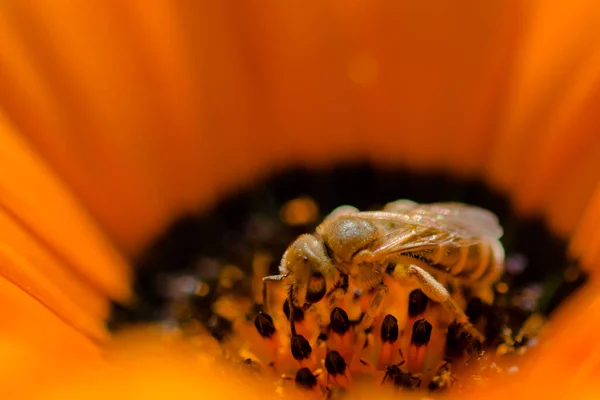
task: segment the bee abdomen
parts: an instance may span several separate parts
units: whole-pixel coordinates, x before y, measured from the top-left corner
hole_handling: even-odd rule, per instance
[[[487,242],[483,242],[476,244],[462,246],[456,243],[449,244],[442,247],[440,251],[423,251],[407,254],[412,257],[424,261],[435,270],[440,271],[457,278],[461,280],[465,283],[478,283],[485,282],[492,279],[496,274],[492,273],[498,269],[496,258],[491,246]],[[442,256],[440,257],[441,250]]]
[[[447,271],[453,276],[462,280],[466,283],[483,283],[492,280],[497,276],[496,272],[498,268],[495,255],[492,248],[488,242],[482,242],[477,244],[466,246],[461,249],[463,257]]]

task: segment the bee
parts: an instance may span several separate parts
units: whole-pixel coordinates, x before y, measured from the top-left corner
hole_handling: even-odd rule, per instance
[[[422,382],[419,376],[412,374],[412,373],[403,371],[400,367],[405,363],[403,362],[395,365],[390,365],[386,367],[385,374],[381,384],[383,385],[387,379],[391,380],[396,388],[401,388],[413,390],[420,387]]]
[[[465,313],[439,279],[468,288],[480,297],[489,299],[493,295],[492,286],[500,277],[504,263],[504,250],[499,240],[503,233],[496,216],[485,209],[461,203],[444,203],[420,204],[407,200],[399,200],[386,205],[383,210],[362,212],[352,206],[343,206],[333,211],[316,229],[316,233],[300,235],[285,251],[279,267],[280,274],[263,278],[263,304],[266,304],[266,286],[269,281],[287,280],[287,302],[296,307],[306,307],[328,297],[337,295],[348,288],[348,282],[356,289],[364,292],[373,291],[374,295],[361,321],[361,326],[368,329],[389,290],[383,279],[389,277],[402,283],[415,285],[430,299],[449,311],[463,328],[476,339],[483,341],[484,337],[473,327]],[[292,314],[290,318],[292,332],[294,332],[294,319]]]

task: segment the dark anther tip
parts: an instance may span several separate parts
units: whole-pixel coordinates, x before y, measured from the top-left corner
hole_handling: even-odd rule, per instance
[[[413,328],[411,340],[411,344],[412,344],[418,347],[426,345],[429,341],[431,336],[432,329],[432,325],[424,319],[420,319],[414,323]]]
[[[332,350],[327,353],[325,360],[325,366],[328,373],[332,375],[344,374],[346,369],[347,365],[344,359],[338,351]]]
[[[394,343],[398,339],[399,333],[398,323],[396,318],[393,315],[389,314],[385,316],[385,317],[382,323],[381,330],[381,338],[384,343],[387,342]]]
[[[291,351],[294,358],[299,361],[303,360],[309,357],[312,351],[312,349],[307,339],[300,335],[294,335],[291,340]]]
[[[276,331],[273,321],[272,317],[270,315],[260,312],[255,318],[254,324],[258,331],[261,336],[265,338],[271,338]]]
[[[483,350],[482,343],[475,339],[468,333],[463,331],[463,326],[455,321],[450,324],[446,335],[445,356],[450,359],[456,359],[467,355],[478,354]]]
[[[317,379],[315,375],[307,368],[302,368],[297,371],[295,381],[297,387],[304,389],[310,389],[314,388],[317,384]]]
[[[305,314],[304,316],[304,311],[302,308],[294,306],[294,321],[298,323],[302,322],[304,320]],[[286,299],[283,303],[283,310],[285,315],[288,320],[290,319],[290,308],[289,303]]]
[[[336,307],[332,312],[330,318],[330,323],[329,328],[334,332],[341,335],[345,334],[350,328],[350,322],[347,314],[342,308]]]
[[[427,306],[429,300],[427,296],[419,289],[415,289],[410,293],[409,298],[409,303],[408,312],[410,317],[415,317],[419,315],[423,314]]]

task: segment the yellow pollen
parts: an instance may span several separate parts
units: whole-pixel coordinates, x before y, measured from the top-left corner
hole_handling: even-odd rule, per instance
[[[496,286],[496,290],[498,293],[505,294],[507,293],[509,289],[508,285],[504,282],[499,282]]]
[[[299,197],[285,203],[281,210],[281,219],[287,224],[293,226],[305,225],[315,221],[318,216],[319,210],[317,205],[313,199],[309,197]]]

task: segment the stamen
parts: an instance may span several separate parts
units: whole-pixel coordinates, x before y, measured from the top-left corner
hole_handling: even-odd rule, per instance
[[[254,323],[260,335],[265,338],[269,339],[275,334],[276,330],[273,321],[272,317],[267,314],[260,312],[256,317]]]
[[[250,205],[241,199],[221,205],[208,219],[192,218],[176,225],[164,243],[165,254],[154,252],[148,268],[139,268],[145,275],[136,283],[145,302],[139,318],[158,318],[161,324],[176,328],[187,337],[212,334],[217,340],[225,360],[274,382],[284,376],[295,377],[296,387],[314,391],[315,396],[336,397],[352,386],[353,379],[376,388],[382,382],[404,390],[451,390],[458,393],[472,381],[480,382],[496,374],[520,373],[514,362],[534,345],[550,311],[585,278],[575,266],[563,272],[565,263],[556,240],[537,239],[531,244],[530,238],[545,238],[546,233],[540,229],[521,231],[506,226],[507,266],[501,280],[488,286],[476,287],[460,277],[446,277],[441,265],[431,265],[429,272],[444,290],[427,291],[432,285],[420,289],[402,280],[404,275],[392,256],[383,260],[374,274],[374,266],[364,262],[351,277],[337,270],[338,276],[331,276],[323,271],[308,271],[309,281],[293,287],[294,277],[283,282],[270,282],[268,289],[268,308],[260,308],[263,277],[275,274],[286,249],[300,234],[316,232],[317,215],[302,208],[310,202],[325,211],[345,202],[377,210],[394,193],[355,189],[369,186],[373,171],[368,174],[359,173],[341,181],[338,175],[321,175],[278,181],[258,203],[266,205],[264,209],[255,210],[257,192]],[[453,182],[447,193],[485,193],[474,204],[499,206],[501,222],[509,220],[508,208],[477,186],[469,186],[457,191]],[[312,182],[326,182],[327,190],[320,201],[304,197],[281,208],[291,197],[313,191]],[[424,197],[438,197],[439,179],[432,185],[421,175],[412,184],[396,186],[404,194],[410,188],[436,188]],[[339,261],[332,243],[323,243],[323,260],[330,267]],[[548,291],[539,274],[561,278],[557,292]],[[181,249],[180,243],[194,243],[198,248],[186,248],[187,254],[170,254],[171,249]],[[389,288],[389,293],[373,302],[377,286],[383,284]],[[447,311],[448,303],[464,312],[466,319]],[[290,308],[289,298],[303,300],[307,306]],[[479,264],[476,259],[462,266],[465,274],[472,265],[485,265],[483,258]],[[193,289],[171,284],[175,281],[194,282]],[[278,388],[283,392],[293,378],[283,378]],[[469,333],[478,332],[485,336],[484,344],[476,340]],[[407,206],[388,211],[401,212],[415,205],[407,202]],[[148,282],[161,282],[154,293]],[[446,300],[434,295],[446,292],[451,298]],[[537,248],[545,249],[541,259],[535,253]],[[437,251],[435,261],[448,254]],[[267,208],[272,204],[279,205],[274,211]],[[391,222],[384,229],[396,229]],[[471,203],[470,198],[454,199]],[[165,275],[157,279],[156,270]],[[427,256],[417,262],[427,262]]]
[[[413,328],[411,339],[411,345],[418,347],[424,346],[428,344],[431,336],[432,329],[432,325],[424,319],[420,319],[414,323]]]
[[[338,351],[332,350],[327,353],[324,364],[328,374],[328,383],[330,383],[340,387],[347,387],[352,383],[352,379],[350,373],[348,369],[348,365],[344,359]]]
[[[398,333],[399,335],[398,327],[398,323],[396,318],[393,315],[389,314],[384,318],[382,325],[381,332],[381,338],[384,343],[388,342],[393,343],[398,339]]]
[[[351,327],[350,321],[347,314],[343,309],[337,307],[331,312],[328,339],[328,347],[338,351],[346,360],[352,360],[354,355],[354,336]]]
[[[295,380],[296,386],[300,389],[313,390],[317,385],[317,377],[312,373],[310,369],[306,368],[301,368],[297,371]]]
[[[421,371],[423,368],[429,342],[431,337],[432,329],[432,325],[424,319],[420,319],[415,322],[412,330],[411,343],[408,356],[408,366],[410,371]]]
[[[394,363],[395,354],[399,354],[400,350],[398,341],[399,331],[397,319],[393,315],[389,314],[384,317],[381,327],[380,337],[381,339],[381,346],[379,354],[378,367],[381,368],[385,366]]]
[[[325,360],[325,366],[329,374],[334,376],[340,374],[344,374],[346,369],[347,365],[344,359],[339,352],[333,350],[328,352]]]
[[[312,352],[312,349],[308,341],[301,335],[294,335],[291,340],[291,352],[294,358],[300,362],[305,360],[309,358]]]
[[[301,323],[304,319],[305,318],[304,311],[301,307],[294,306],[294,318],[296,323]],[[288,321],[289,321],[290,317],[290,309],[289,302],[284,300],[283,305],[283,311]]]
[[[343,335],[347,333],[350,328],[350,322],[347,314],[342,308],[336,307],[331,313],[329,329],[335,333],[339,335]]]
[[[418,288],[410,293],[409,298],[409,306],[408,311],[409,317],[414,318],[419,316],[423,314],[427,307],[429,300],[425,294]]]

